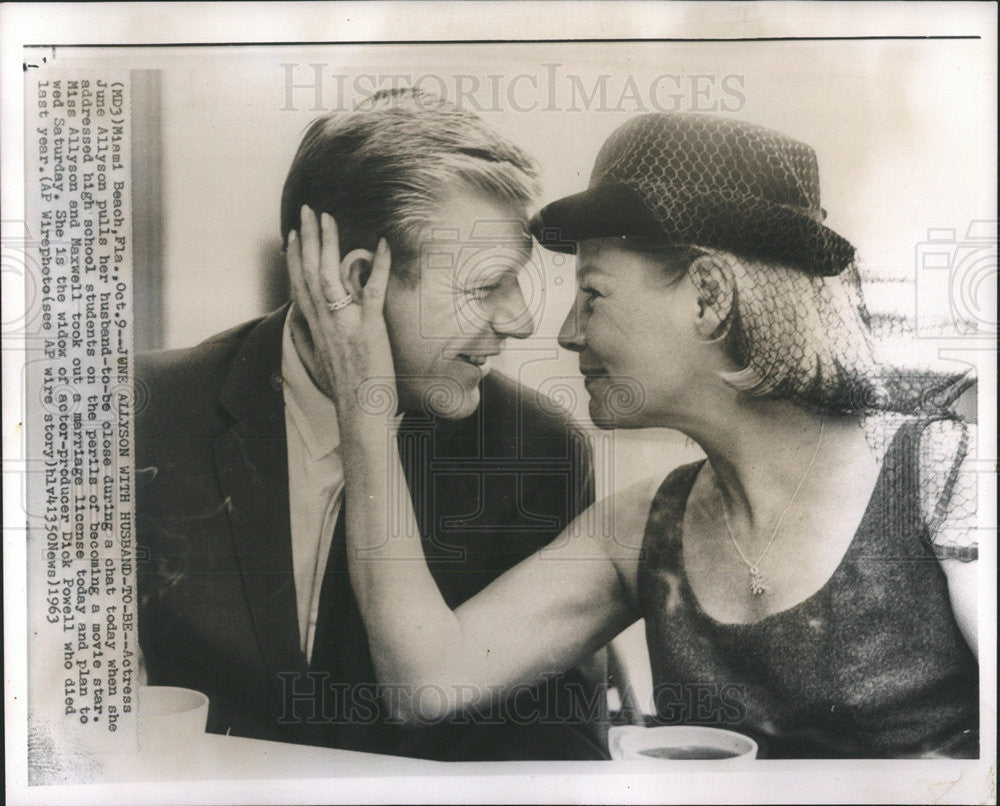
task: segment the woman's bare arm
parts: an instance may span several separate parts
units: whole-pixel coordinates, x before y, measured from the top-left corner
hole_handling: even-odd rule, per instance
[[[953,559],[945,559],[940,561],[948,583],[949,596],[954,616],[958,627],[973,653],[978,658],[978,580],[979,562],[964,562]]]
[[[921,436],[921,493],[925,521],[933,526],[931,538],[947,581],[952,611],[958,627],[973,653],[978,657],[978,603],[980,562],[948,555],[946,547],[967,546],[971,548],[977,547],[979,538],[993,536],[995,532],[979,530],[977,519],[978,482],[973,448],[977,438],[975,426],[960,421],[938,420],[927,425]],[[954,477],[950,457],[959,451]]]
[[[616,546],[617,561],[611,559],[609,540],[593,534],[591,527],[605,520],[602,513],[612,502],[601,502],[579,516],[549,547],[533,554],[453,611],[445,603],[425,563],[415,528],[408,535],[392,535],[379,513],[388,511],[384,490],[401,488],[385,483],[377,455],[362,459],[365,469],[353,468],[355,495],[349,497],[347,530],[352,584],[365,621],[378,680],[398,686],[397,715],[408,722],[439,718],[456,710],[482,705],[518,684],[532,684],[568,668],[594,652],[638,617],[632,602],[634,571],[642,532],[629,531],[623,516],[616,534],[632,534],[631,546]],[[638,489],[614,502],[616,514],[648,512],[648,503],[625,503],[643,497]],[[397,463],[392,438],[376,454]],[[411,512],[408,494],[399,506]],[[371,538],[389,534],[389,540]]]

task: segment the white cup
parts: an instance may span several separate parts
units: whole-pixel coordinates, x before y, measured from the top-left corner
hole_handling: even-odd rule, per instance
[[[138,692],[138,736],[141,747],[151,745],[180,747],[205,732],[210,698],[199,691],[185,688],[168,686],[140,686]]]
[[[663,760],[686,761],[712,761],[730,764],[748,762],[756,758],[758,747],[753,739],[735,732],[711,727],[693,726],[661,726],[648,728],[639,726],[617,726],[609,728],[609,750],[614,760]]]

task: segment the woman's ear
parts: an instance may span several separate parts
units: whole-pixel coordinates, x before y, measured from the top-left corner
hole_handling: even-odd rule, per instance
[[[695,286],[698,296],[698,308],[695,326],[698,336],[707,341],[717,341],[723,339],[729,331],[735,300],[735,285],[732,270],[720,254],[706,254],[697,258],[689,267],[688,274]]]
[[[372,270],[374,255],[370,250],[358,248],[353,250],[343,257],[340,266],[340,278],[345,290],[353,296],[356,300],[360,300],[362,296],[362,290]]]
[[[699,297],[698,304],[698,316],[696,320],[696,331],[701,338],[706,341],[714,341],[718,336],[718,332],[724,320],[719,315],[715,308]]]

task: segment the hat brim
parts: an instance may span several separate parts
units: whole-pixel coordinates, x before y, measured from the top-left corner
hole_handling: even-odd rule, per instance
[[[605,237],[636,236],[723,249],[741,255],[786,263],[809,273],[829,276],[838,274],[854,260],[854,248],[848,241],[804,211],[759,200],[744,198],[738,202],[718,195],[682,191],[667,199],[656,200],[666,223],[662,223],[646,204],[640,193],[620,183],[596,185],[583,192],[562,198],[543,207],[531,220],[531,232],[544,248],[557,252],[574,253],[580,241]]]
[[[543,207],[532,219],[530,224],[531,232],[543,247],[552,251],[574,253],[578,242],[595,238],[629,236],[660,238],[664,237],[664,230],[636,193],[624,185],[610,184],[593,187],[585,191],[562,198]]]

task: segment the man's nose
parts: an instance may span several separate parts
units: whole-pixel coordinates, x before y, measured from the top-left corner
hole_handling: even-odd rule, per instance
[[[558,336],[558,344],[565,349],[576,352],[584,351],[586,345],[584,330],[583,312],[579,297],[577,296],[561,327]]]
[[[536,327],[519,285],[516,281],[509,284],[498,297],[497,303],[493,312],[492,323],[494,330],[501,336],[523,339],[532,335]]]

